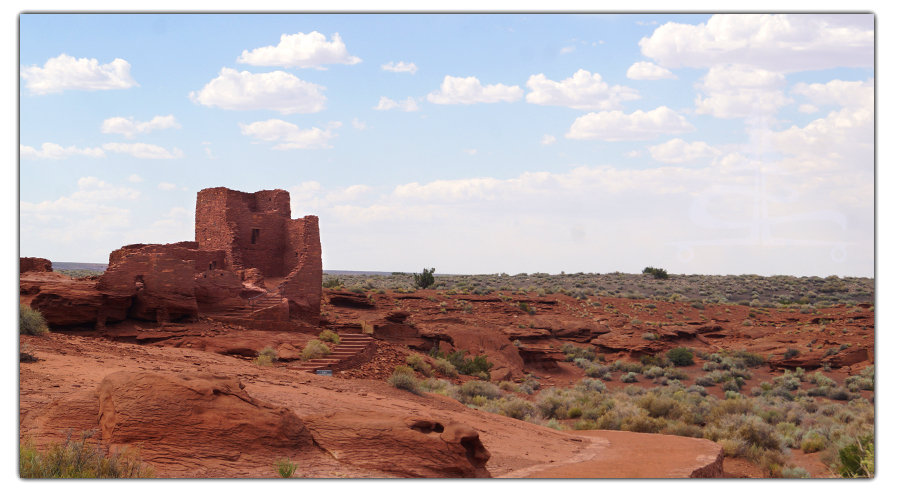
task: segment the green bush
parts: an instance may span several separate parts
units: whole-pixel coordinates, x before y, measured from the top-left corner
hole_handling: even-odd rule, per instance
[[[318,338],[323,341],[332,343],[335,345],[339,345],[341,342],[339,335],[334,332],[330,330],[326,329],[321,332]]]
[[[274,468],[279,477],[284,478],[289,478],[293,476],[298,466],[294,463],[288,458],[282,458],[277,460],[274,464]]]
[[[624,374],[620,377],[620,381],[627,383],[632,383],[637,381],[637,374],[634,372],[628,372]]]
[[[642,271],[642,274],[651,274],[656,279],[668,279],[669,277],[667,271],[661,268],[647,267]]]
[[[670,359],[675,366],[688,366],[693,364],[693,354],[687,347],[679,347],[669,350],[665,355]]]
[[[331,354],[330,348],[322,342],[318,340],[310,340],[301,353],[301,359],[304,361],[309,361],[307,360],[322,358]]]
[[[115,452],[101,446],[99,441],[93,445],[87,442],[96,433],[96,430],[81,432],[81,439],[71,440],[71,431],[66,437],[63,443],[52,443],[42,452],[38,451],[31,440],[20,441],[20,478],[150,478],[155,476],[153,468],[142,463],[137,450],[125,448]]]
[[[416,287],[424,289],[434,284],[435,280],[433,274],[435,270],[434,268],[428,270],[426,267],[421,275],[413,272],[414,279],[414,283]]]
[[[459,373],[478,376],[479,373],[489,374],[493,364],[488,361],[486,355],[480,355],[473,358],[467,358],[465,350],[456,351],[449,355],[435,347],[430,351],[429,355],[437,360],[444,359],[450,362]]]
[[[431,368],[428,364],[420,355],[416,354],[410,354],[406,359],[407,365],[413,369],[422,373],[426,376],[431,376]]]
[[[845,478],[864,477],[870,478],[874,476],[874,434],[869,434],[858,439],[856,443],[852,443],[840,449],[839,454],[840,465],[839,470],[840,475]]]
[[[26,335],[35,336],[49,331],[47,324],[42,314],[38,311],[26,306],[20,306],[20,335]]]

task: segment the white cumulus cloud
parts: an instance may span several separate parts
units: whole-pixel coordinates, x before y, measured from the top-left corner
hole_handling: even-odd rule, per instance
[[[576,119],[565,137],[572,139],[589,139],[609,141],[642,140],[654,139],[661,134],[676,134],[690,132],[697,130],[685,118],[667,107],[662,106],[649,112],[639,110],[627,115],[621,111],[604,111],[587,114]]]
[[[679,138],[675,138],[665,143],[649,147],[652,159],[666,163],[683,163],[690,162],[702,157],[716,156],[722,153],[721,152],[705,143],[698,141],[689,143]]]
[[[398,108],[404,111],[411,112],[421,110],[414,97],[408,97],[406,100],[397,102],[386,97],[382,96],[379,101],[378,105],[372,109],[384,111]]]
[[[302,130],[295,124],[276,119],[269,120],[256,122],[247,125],[239,124],[242,134],[258,140],[270,142],[279,142],[272,149],[279,150],[302,149],[329,149],[333,147],[328,141],[338,135],[331,131],[341,126],[340,122],[330,122],[325,130],[315,127]]]
[[[141,143],[107,143],[102,145],[103,150],[132,155],[137,158],[146,159],[175,159],[184,157],[184,153],[178,148],[173,147],[171,152],[162,147],[157,145]]]
[[[90,91],[101,90],[126,89],[139,84],[130,76],[130,64],[126,61],[118,58],[107,64],[101,64],[95,59],[81,58],[77,59],[64,53],[57,57],[49,59],[42,68],[35,65],[29,67],[21,66],[20,75],[26,82],[26,86],[32,95],[41,95],[51,93],[60,93],[64,90],[86,90]]]
[[[463,149],[463,152],[468,154],[473,155],[477,153],[477,149]]]
[[[215,106],[230,110],[247,110],[266,109],[276,111],[284,115],[296,113],[313,113],[325,109],[326,97],[319,92],[326,87],[301,80],[293,75],[282,71],[254,74],[247,71],[239,72],[234,69],[222,68],[218,77],[214,78],[199,91],[191,92],[189,96],[193,103],[212,107]]]
[[[137,183],[142,182],[145,180],[136,174],[133,174],[127,178],[131,182]]]
[[[779,72],[791,72],[842,67],[874,67],[874,14],[716,14],[705,23],[693,25],[670,22],[658,27],[650,37],[642,38],[639,43],[643,55],[652,58],[663,67],[674,68],[685,66],[699,68],[731,63],[744,64]]]
[[[627,78],[635,80],[649,80],[672,79],[677,79],[677,76],[667,69],[661,67],[649,61],[635,62],[628,70],[626,74]]]
[[[325,35],[314,31],[308,34],[300,33],[291,35],[283,34],[278,45],[258,48],[251,51],[244,50],[236,62],[258,66],[274,66],[308,68],[313,67],[322,67],[328,64],[342,64],[353,65],[362,61],[359,57],[349,55],[346,47],[338,33],[332,34],[332,41],[328,42]]]
[[[813,84],[799,83],[793,86],[792,93],[806,96],[814,104],[824,105],[835,104],[845,107],[870,107],[874,105],[874,80],[864,81],[851,81],[833,80],[825,84],[817,83]]]
[[[363,122],[359,120],[357,119],[359,118],[353,118],[352,122],[351,123],[354,128],[358,130],[365,130],[367,129],[367,125]]]
[[[114,133],[123,134],[126,138],[133,139],[137,133],[147,133],[156,130],[160,130],[170,128],[182,128],[173,115],[167,116],[156,116],[151,120],[147,122],[134,121],[133,118],[115,117],[109,118],[104,120],[101,126],[101,132],[106,133]]]
[[[71,156],[78,155],[94,157],[105,157],[105,152],[100,148],[86,148],[82,149],[72,146],[66,148],[54,143],[43,143],[40,151],[30,146],[25,146],[20,144],[20,158],[29,160],[44,159],[62,159]]]
[[[577,48],[574,46],[565,46],[567,47],[563,47],[560,51],[560,54],[565,54],[571,52],[572,52]]]
[[[408,72],[414,75],[418,69],[415,63],[406,63],[402,61],[396,64],[392,61],[382,65],[381,69],[385,71],[398,72]]]
[[[177,188],[176,184],[165,182],[160,182],[158,185],[158,189],[163,190],[176,190]]]
[[[525,85],[532,90],[526,96],[526,101],[533,104],[565,106],[575,109],[592,110],[617,109],[621,107],[621,101],[641,99],[637,90],[628,87],[617,85],[611,87],[603,81],[601,75],[580,69],[571,77],[558,82],[550,80],[542,74],[532,75]]]
[[[556,137],[550,134],[545,134],[540,141],[542,145],[547,146],[552,145],[556,143]]]
[[[783,74],[742,64],[713,66],[695,86],[708,96],[698,95],[695,101],[697,114],[709,114],[718,118],[735,118],[757,116],[761,110],[764,115],[772,115],[781,107],[789,104],[794,101],[785,95],[783,91],[778,89],[786,85],[786,80]]]
[[[463,104],[507,102],[513,102],[521,99],[524,92],[519,86],[507,86],[502,84],[484,85],[475,77],[452,77],[448,75],[444,80],[439,90],[434,91],[427,96],[428,101],[437,104]]]

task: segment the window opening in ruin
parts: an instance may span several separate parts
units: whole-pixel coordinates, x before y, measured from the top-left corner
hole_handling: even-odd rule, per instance
[[[209,265],[209,270],[215,270],[217,265],[217,262],[215,261],[211,261]]]
[[[256,244],[258,240],[260,230],[258,229],[252,229],[251,240],[251,244]]]

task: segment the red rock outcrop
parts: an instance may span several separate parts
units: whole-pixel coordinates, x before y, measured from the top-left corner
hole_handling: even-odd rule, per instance
[[[42,284],[37,294],[31,301],[31,307],[40,311],[50,326],[66,326],[90,324],[97,325],[102,329],[107,319],[114,320],[123,320],[132,303],[132,296],[127,293],[120,293],[114,290],[108,291],[98,290],[96,282],[71,280],[63,284]]]
[[[23,273],[32,271],[39,272],[53,272],[51,261],[43,258],[27,257],[20,257],[20,274]]]
[[[247,462],[270,466],[275,457],[295,457],[314,448],[311,435],[294,412],[251,397],[243,390],[243,384],[227,377],[204,373],[172,375],[141,372],[117,372],[105,376],[96,392],[99,408],[99,426],[104,441],[114,444],[142,444],[142,458],[168,473],[189,476],[195,468],[215,466],[227,467],[228,463]]]
[[[485,466],[491,455],[481,443],[478,431],[464,424],[440,419],[418,418],[407,418],[402,420],[396,415],[373,412],[335,413],[306,416],[303,420],[318,445],[327,451],[340,462],[368,469],[378,470],[404,477],[491,477]]]

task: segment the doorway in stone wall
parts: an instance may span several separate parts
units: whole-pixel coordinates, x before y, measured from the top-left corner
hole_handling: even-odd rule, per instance
[[[260,229],[252,229],[251,238],[251,244],[256,244],[259,238]]]

